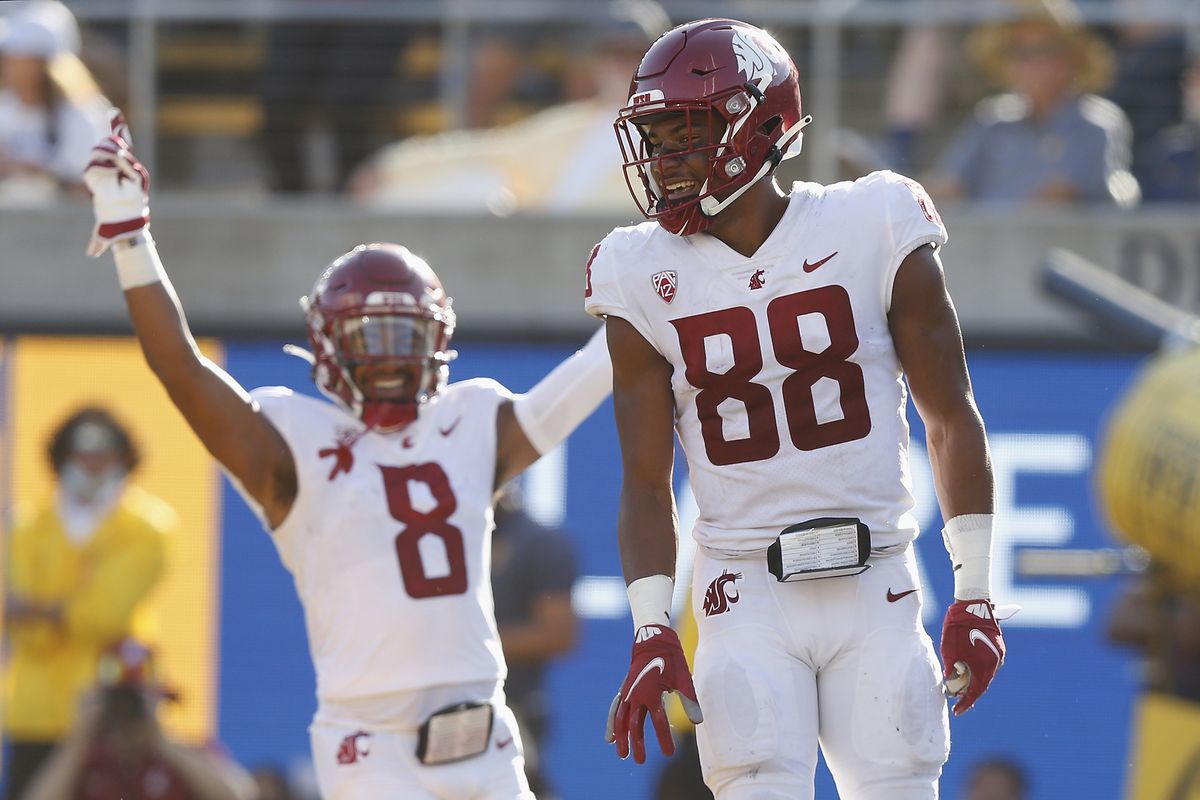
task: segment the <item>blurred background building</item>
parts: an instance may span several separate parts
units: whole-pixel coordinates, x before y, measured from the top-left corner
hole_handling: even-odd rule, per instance
[[[592,246],[615,225],[641,221],[620,177],[616,140],[604,120],[619,106],[629,55],[668,25],[704,16],[736,16],[771,30],[796,57],[806,111],[814,116],[801,157],[786,162],[782,179],[832,182],[888,167],[928,181],[952,236],[943,257],[968,344],[976,393],[991,434],[998,488],[997,600],[1025,606],[1006,628],[1014,656],[979,709],[954,722],[954,747],[942,787],[946,797],[968,796],[971,767],[1000,755],[1021,765],[1030,798],[1154,798],[1133,788],[1148,719],[1187,728],[1191,706],[1149,714],[1140,699],[1147,677],[1138,654],[1106,637],[1129,580],[1120,574],[1028,574],[1022,556],[1118,548],[1092,477],[1114,400],[1137,380],[1154,347],[1061,304],[1042,291],[1042,263],[1054,248],[1069,250],[1177,309],[1200,314],[1200,70],[1200,4],[1192,0],[690,0],[593,2],[581,0],[69,0],[0,3],[0,518],[8,541],[19,511],[31,509],[51,484],[41,448],[52,426],[81,404],[103,403],[128,423],[144,454],[138,481],[177,510],[181,528],[154,603],[159,627],[150,637],[184,700],[163,711],[166,728],[190,742],[218,738],[278,796],[304,796],[313,683],[299,606],[269,543],[142,366],[110,266],[82,256],[92,217],[75,178],[109,101],[123,107],[155,184],[154,231],[204,348],[235,375],[308,388],[305,364],[281,356],[280,344],[301,339],[300,298],[321,266],[359,241],[400,241],[434,261],[464,320],[453,378],[491,375],[520,391],[582,341],[595,324],[582,311],[583,264]],[[616,759],[602,743],[603,718],[624,665],[628,621],[614,532],[619,463],[611,415],[601,412],[523,479],[524,511],[542,526],[567,530],[579,575],[571,592],[578,628],[574,650],[548,665],[541,682],[554,722],[540,754],[542,767],[561,798],[651,797],[661,758],[644,770]],[[939,536],[918,540],[931,630],[951,587]],[[927,532],[940,525],[918,424],[913,431],[917,513]],[[1170,736],[1184,765],[1200,751],[1200,737]],[[676,477],[684,528],[695,511],[683,474]],[[1003,202],[963,189],[988,175]],[[826,776],[817,797],[834,796]],[[1059,91],[1032,96],[1051,81]]]

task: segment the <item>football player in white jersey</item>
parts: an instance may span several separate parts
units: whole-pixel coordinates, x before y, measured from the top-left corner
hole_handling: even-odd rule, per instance
[[[494,493],[563,439],[594,410],[611,389],[611,371],[602,335],[554,370],[526,394],[514,395],[491,379],[446,383],[455,314],[439,280],[424,260],[397,244],[362,245],[332,262],[304,301],[314,380],[332,404],[276,387],[245,392],[229,375],[198,353],[148,230],[148,175],[129,150],[128,133],[116,119],[112,136],[98,144],[85,174],[98,222],[88,252],[97,256],[111,245],[132,321],[147,360],[194,431],[262,517],[301,597],[317,680],[318,709],[310,731],[316,773],[325,799],[525,800],[533,797],[525,780],[519,734],[501,688],[505,670],[488,581]]]
[[[920,185],[888,171],[829,186],[801,182],[785,193],[771,175],[782,160],[798,152],[804,125],[796,67],[770,34],[739,21],[716,19],[687,23],[663,35],[645,54],[615,124],[630,190],[649,222],[615,230],[593,250],[587,267],[586,308],[606,321],[624,473],[617,529],[635,629],[631,666],[610,711],[608,737],[621,755],[645,760],[644,721],[649,714],[664,752],[674,751],[662,704],[667,692],[677,692],[695,722],[705,781],[720,800],[811,799],[819,744],[844,799],[930,800],[950,747],[944,691],[956,697],[955,713],[966,711],[984,692],[1005,654],[988,583],[994,488],[984,427],[973,399],[957,318],[945,286],[938,249],[947,239],[941,219]],[[941,667],[921,623],[905,410],[909,390],[924,421],[954,574],[955,596],[943,626]],[[673,427],[683,445],[697,506],[691,605],[699,626],[694,685],[670,618],[677,545],[672,489]]]

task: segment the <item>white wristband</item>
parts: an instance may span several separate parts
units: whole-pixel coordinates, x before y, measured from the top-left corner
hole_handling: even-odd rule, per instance
[[[667,575],[657,574],[638,579],[627,585],[627,590],[635,631],[648,624],[670,625],[670,612],[673,596],[673,579]]]
[[[991,548],[994,520],[994,514],[968,514],[956,516],[947,521],[943,530],[943,539],[954,569],[954,595],[957,600],[991,599],[990,567],[991,563]]]
[[[166,275],[149,230],[143,230],[138,235],[113,242],[112,249],[120,287],[125,290],[161,282],[165,279]]]

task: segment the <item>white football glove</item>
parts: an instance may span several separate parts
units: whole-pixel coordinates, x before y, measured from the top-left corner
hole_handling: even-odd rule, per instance
[[[83,173],[84,183],[91,194],[96,222],[86,251],[89,256],[96,257],[104,253],[113,242],[136,235],[149,224],[148,192],[150,179],[147,171],[131,152],[128,128],[120,111],[112,108],[110,115],[112,134],[101,140],[93,149],[89,163]]]

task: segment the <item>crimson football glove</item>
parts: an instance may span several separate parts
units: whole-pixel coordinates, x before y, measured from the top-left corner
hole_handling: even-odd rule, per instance
[[[645,763],[644,723],[648,712],[664,755],[673,755],[675,748],[664,706],[668,693],[673,692],[677,694],[689,719],[696,725],[703,720],[693,683],[682,647],[674,630],[667,626],[647,625],[637,629],[632,650],[630,669],[609,710],[605,741],[616,744],[618,754],[623,760],[632,751],[636,764]]]
[[[956,716],[970,709],[988,687],[1005,657],[1006,649],[993,604],[985,599],[957,601],[950,606],[945,616],[941,644],[941,652],[944,668],[945,688],[948,696],[960,698],[953,709]]]
[[[103,139],[93,148],[90,161],[84,171],[83,180],[92,197],[96,223],[86,251],[89,256],[98,257],[115,241],[137,235],[149,222],[148,193],[150,179],[147,171],[130,151],[129,130],[120,111],[113,108],[110,113],[111,134]]]

